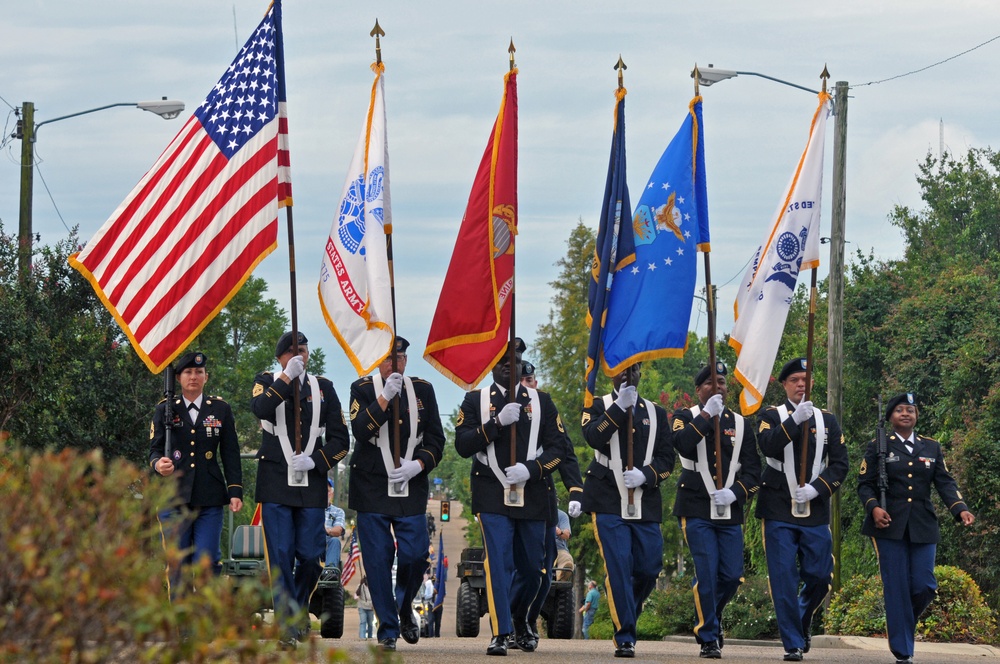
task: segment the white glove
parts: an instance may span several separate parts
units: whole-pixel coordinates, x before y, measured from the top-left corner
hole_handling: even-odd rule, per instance
[[[291,357],[282,371],[282,373],[291,380],[295,380],[299,376],[304,373],[305,369],[303,358],[298,355]]]
[[[637,387],[623,384],[615,401],[615,404],[624,411],[633,406],[637,403]]]
[[[408,481],[419,474],[423,469],[419,461],[411,460],[401,459],[400,466],[389,471],[388,476],[389,480],[394,483],[404,483]]]
[[[806,503],[819,496],[818,491],[810,484],[806,484],[805,486],[796,488],[795,491],[795,502],[802,504]]]
[[[399,373],[393,373],[386,378],[381,395],[385,400],[391,402],[393,398],[399,395],[401,391],[403,383],[403,376]]]
[[[724,407],[723,398],[721,394],[716,394],[708,399],[703,410],[712,418],[718,417],[723,413]]]
[[[521,404],[515,403],[509,403],[503,407],[497,415],[497,421],[502,426],[508,426],[519,421],[520,416]]]
[[[712,492],[713,503],[718,506],[728,506],[736,501],[736,497],[733,491],[727,487],[719,490]]]
[[[530,478],[530,474],[528,469],[525,464],[519,462],[516,464],[505,469],[506,481],[511,485],[520,484],[529,480]]]
[[[814,411],[814,407],[811,401],[801,401],[796,407],[792,415],[792,418],[796,425],[800,425],[812,417]]]
[[[572,518],[578,517],[582,512],[582,505],[579,501],[571,500],[568,504],[568,516]]]
[[[643,485],[646,480],[644,473],[640,469],[634,468],[623,472],[625,488],[632,489],[637,488]]]
[[[293,470],[297,472],[307,472],[315,467],[315,462],[311,457],[304,454],[297,454],[292,457],[290,465]]]

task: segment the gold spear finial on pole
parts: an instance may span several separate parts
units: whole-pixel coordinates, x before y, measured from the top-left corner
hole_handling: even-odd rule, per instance
[[[623,81],[623,71],[628,68],[623,61],[621,54],[620,53],[619,59],[614,68],[618,73],[618,86],[619,90],[624,88]]]
[[[694,80],[694,95],[695,97],[699,96],[700,92],[699,86],[700,72],[696,62],[692,73],[692,77]]]
[[[822,92],[827,93],[827,82],[831,75],[828,71],[826,63],[822,72],[819,77],[822,79]]]
[[[380,44],[380,36],[385,36],[385,33],[380,26],[377,18],[375,24],[369,35],[374,36],[376,40],[376,64],[382,64]]]
[[[516,50],[511,36],[510,43],[508,48],[509,56],[509,66],[511,72],[516,68],[514,54]]]

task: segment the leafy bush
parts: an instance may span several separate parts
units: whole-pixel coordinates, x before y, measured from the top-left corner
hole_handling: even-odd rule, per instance
[[[769,639],[778,637],[777,622],[766,576],[747,577],[737,594],[728,604],[723,615],[723,628],[726,636],[737,639]]]
[[[997,628],[996,622],[976,583],[967,573],[956,567],[939,565],[934,568],[938,583],[938,596],[917,624],[916,633],[926,641],[962,642],[975,643],[991,642],[996,638]],[[884,635],[886,630],[885,612],[881,581],[878,576],[857,576],[850,579],[832,599],[826,617],[826,628],[829,633],[865,636]]]
[[[273,628],[255,623],[252,617],[261,604],[262,590],[258,584],[245,584],[234,590],[225,578],[216,578],[206,566],[193,569],[195,591],[171,603],[165,588],[164,562],[177,563],[183,554],[175,546],[161,547],[154,506],[171,501],[174,482],[146,482],[147,474],[121,459],[106,460],[98,450],[84,455],[71,451],[35,453],[12,447],[0,450],[0,568],[0,662],[97,662],[110,660],[163,662],[190,661],[293,661],[277,651]]]
[[[654,590],[646,602],[637,622],[637,635],[639,640],[657,640],[669,635],[692,635],[696,620],[693,591],[688,581],[678,581],[667,585],[664,589]],[[750,577],[742,584],[736,596],[727,606],[723,619],[726,637],[746,639],[776,638],[778,634],[777,625],[765,577]],[[592,639],[611,639],[615,630],[606,601],[601,602],[593,625],[590,629]]]

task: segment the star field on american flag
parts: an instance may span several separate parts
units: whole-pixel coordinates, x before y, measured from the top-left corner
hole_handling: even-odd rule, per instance
[[[278,91],[276,81],[275,35],[273,23],[265,20],[259,26],[252,39],[247,42],[205,100],[194,112],[209,135],[227,158],[231,158],[254,135],[278,113]]]

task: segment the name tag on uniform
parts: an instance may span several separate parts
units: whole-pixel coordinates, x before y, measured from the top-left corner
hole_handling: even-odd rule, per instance
[[[886,458],[886,463],[890,463],[897,462],[901,460],[901,457],[898,456],[893,453],[890,453]]]

